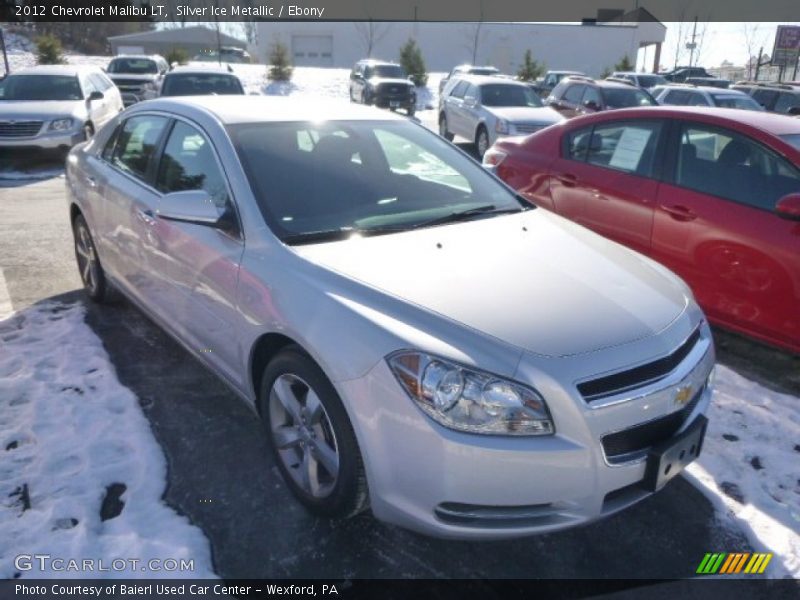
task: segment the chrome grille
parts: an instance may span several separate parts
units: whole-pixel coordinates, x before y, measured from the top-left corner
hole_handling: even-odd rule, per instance
[[[545,127],[547,125],[542,123],[526,122],[521,123],[514,123],[514,126],[517,132],[525,134],[530,134],[535,132]]]
[[[12,138],[23,137],[32,137],[38,134],[42,127],[43,121],[16,121],[0,120],[0,137]]]

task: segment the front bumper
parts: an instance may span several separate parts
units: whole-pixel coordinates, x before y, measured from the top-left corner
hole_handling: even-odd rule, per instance
[[[684,431],[708,408],[712,391],[706,383],[714,362],[713,344],[708,344],[686,359],[686,363],[658,385],[637,391],[626,400],[597,408],[589,407],[572,386],[540,381],[540,390],[546,397],[555,422],[556,435],[538,437],[507,437],[464,434],[442,427],[429,418],[403,392],[385,362],[381,361],[365,377],[336,384],[351,416],[366,466],[372,510],[377,518],[431,536],[459,539],[504,539],[552,531],[586,523],[621,510],[651,494],[645,487],[646,455],[613,464],[605,457],[601,441],[604,435],[642,423],[647,415],[663,415],[672,410],[675,386],[687,381],[703,381],[691,412],[677,433]]]
[[[85,140],[82,130],[74,131],[45,133],[32,137],[16,137],[12,138],[0,137],[0,149],[9,148],[17,149],[34,148],[44,150],[65,150]]]

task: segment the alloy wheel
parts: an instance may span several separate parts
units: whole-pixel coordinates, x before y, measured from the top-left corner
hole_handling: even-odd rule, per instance
[[[339,474],[339,455],[337,442],[328,414],[314,389],[299,376],[289,373],[285,373],[276,378],[269,392],[270,431],[280,460],[296,484],[305,492],[315,498],[325,498],[334,490]]]
[[[98,264],[96,252],[90,235],[85,225],[81,223],[77,228],[77,234],[75,237],[75,249],[81,278],[84,285],[92,294],[96,292],[99,280],[98,273]]]

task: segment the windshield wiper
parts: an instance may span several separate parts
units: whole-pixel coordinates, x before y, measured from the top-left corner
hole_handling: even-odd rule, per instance
[[[412,225],[410,228],[415,229],[468,220],[476,216],[491,215],[508,214],[522,212],[526,209],[519,207],[499,209],[494,205],[484,205],[461,211],[457,211],[438,217]]]

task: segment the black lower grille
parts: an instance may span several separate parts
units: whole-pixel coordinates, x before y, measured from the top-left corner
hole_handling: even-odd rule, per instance
[[[0,121],[0,137],[32,137],[39,133],[43,123],[43,121]]]
[[[698,327],[684,343],[669,355],[655,361],[627,370],[581,383],[577,385],[578,390],[588,403],[655,382],[663,378],[676,368],[691,352],[700,339],[700,331]]]
[[[638,425],[622,431],[606,435],[602,439],[602,446],[607,459],[611,462],[630,455],[635,455],[674,436],[690,415],[697,405],[705,390],[705,386],[700,389],[686,406],[680,410],[649,422]]]

